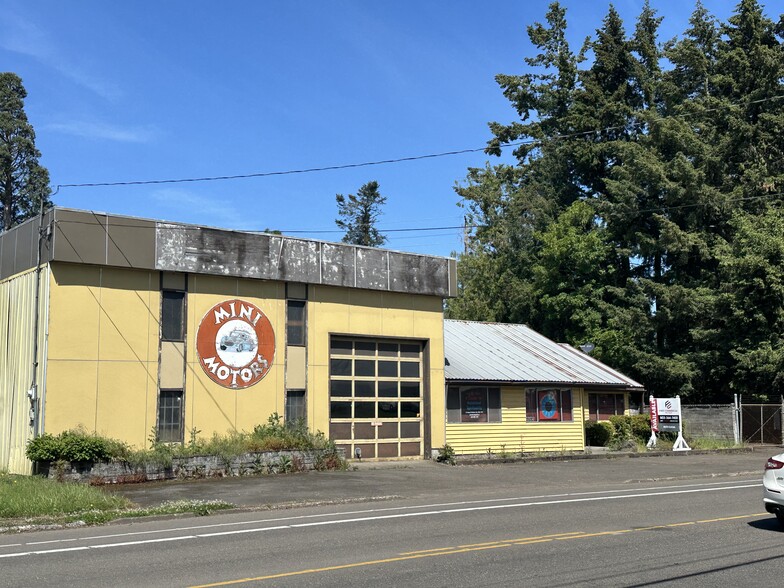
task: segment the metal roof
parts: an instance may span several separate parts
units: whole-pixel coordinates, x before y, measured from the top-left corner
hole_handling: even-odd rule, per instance
[[[629,388],[642,390],[643,386],[637,382],[568,344],[556,343],[524,325],[451,320],[444,320],[445,374],[447,381],[480,381],[555,384],[574,384]]]

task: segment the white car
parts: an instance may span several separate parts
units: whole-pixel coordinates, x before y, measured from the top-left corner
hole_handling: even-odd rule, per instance
[[[780,524],[784,527],[784,452],[769,458],[766,463],[763,478],[763,502],[767,512],[775,514]]]

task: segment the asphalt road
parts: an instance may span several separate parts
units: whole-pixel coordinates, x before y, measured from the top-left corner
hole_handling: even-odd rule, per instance
[[[201,518],[175,518],[87,528],[0,536],[0,586],[192,586],[199,585],[276,586],[549,586],[706,586],[779,584],[784,555],[784,534],[761,506],[760,473],[766,454],[751,454],[455,467],[420,464],[322,475],[312,474],[245,481],[245,486],[229,480],[193,485],[203,496],[220,493],[243,496],[249,507],[253,496],[285,504],[307,495],[313,506],[244,511]],[[156,499],[182,491],[181,484],[158,490]],[[151,498],[152,488],[122,490]]]

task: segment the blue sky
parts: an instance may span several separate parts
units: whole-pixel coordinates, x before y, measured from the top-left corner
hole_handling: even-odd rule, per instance
[[[0,0],[0,68],[20,74],[28,92],[26,110],[53,187],[59,184],[130,181],[262,173],[359,163],[483,147],[489,137],[488,121],[512,121],[515,114],[493,80],[496,73],[524,73],[523,58],[534,54],[525,33],[526,25],[543,20],[549,1],[524,1],[272,2],[136,1],[132,2]],[[463,218],[453,186],[464,179],[467,168],[499,160],[477,153],[361,168],[215,182],[118,187],[62,188],[52,199],[62,206],[246,230],[278,229],[293,235],[338,242],[336,195],[354,193],[365,181],[376,180],[388,200],[379,224],[380,230],[459,226]],[[446,256],[461,248],[461,230],[388,232],[387,248]],[[574,50],[599,26],[609,4],[604,0],[565,0]],[[653,0],[652,4],[663,17],[662,40],[683,32],[694,6],[692,1]],[[615,3],[630,31],[642,5],[642,0],[621,0]],[[731,14],[737,0],[704,0],[704,5],[723,21]]]

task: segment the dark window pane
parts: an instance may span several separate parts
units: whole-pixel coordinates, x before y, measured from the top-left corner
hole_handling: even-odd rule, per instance
[[[286,423],[293,424],[306,418],[305,390],[289,390],[286,394],[285,419]]]
[[[157,432],[158,440],[162,442],[182,442],[183,438],[183,394],[182,390],[161,390],[159,394],[158,417],[158,425]]]
[[[331,401],[330,404],[330,418],[336,419],[343,418],[351,418],[351,402],[341,402]]]
[[[422,347],[418,344],[400,344],[401,357],[414,358],[418,358]]]
[[[502,422],[501,409],[501,392],[499,388],[488,388],[488,402],[489,406],[488,417],[489,422]]]
[[[331,396],[346,397],[351,397],[351,380],[330,380],[330,392]]]
[[[589,408],[589,420],[596,421],[598,418],[598,394],[588,394]]]
[[[375,397],[375,382],[371,381],[354,381],[354,397]]]
[[[378,355],[385,357],[397,357],[398,353],[398,344],[392,343],[378,342]]]
[[[378,396],[383,397],[398,397],[398,385],[396,381],[382,381],[384,380],[378,382]]]
[[[378,373],[379,377],[398,377],[398,365],[397,361],[378,361]]]
[[[354,407],[354,418],[375,418],[375,402],[355,402]]]
[[[353,375],[358,376],[370,377],[375,376],[375,361],[371,360],[355,360],[354,364],[355,374]]]
[[[375,342],[356,341],[354,347],[355,345],[355,355],[362,355],[366,356],[371,355],[375,355]]]
[[[566,421],[572,421],[572,399],[570,390],[561,390],[562,416],[561,420]]]
[[[287,344],[295,346],[305,346],[305,301],[289,300],[287,303]]]
[[[400,377],[419,377],[420,373],[419,362],[400,362]]]
[[[526,422],[538,422],[537,413],[537,401],[536,390],[526,390]]]
[[[460,399],[459,388],[449,388],[447,395],[447,422],[452,423],[457,423],[461,422]]]
[[[161,320],[161,339],[169,341],[184,341],[184,315],[185,293],[181,292],[163,290],[162,295]]]
[[[400,418],[415,418],[420,416],[420,402],[400,402]]]
[[[330,372],[332,376],[351,376],[351,360],[347,359],[330,359]]]
[[[401,382],[401,397],[420,397],[420,382]]]
[[[350,341],[335,339],[331,339],[330,352],[334,354],[346,355],[350,355],[352,352],[352,342]]]
[[[398,406],[397,402],[378,402],[378,418],[398,418]]]

